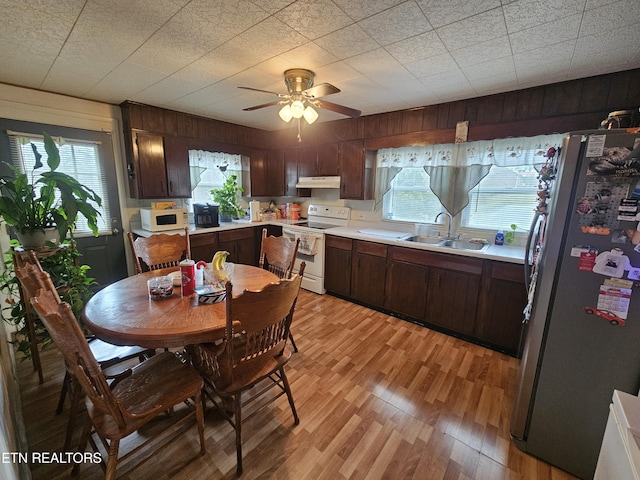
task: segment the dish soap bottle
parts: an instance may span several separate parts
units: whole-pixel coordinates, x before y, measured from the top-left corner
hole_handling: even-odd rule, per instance
[[[496,233],[495,238],[495,242],[494,240],[495,245],[503,245],[505,240],[505,238],[504,234],[502,230],[500,230]]]

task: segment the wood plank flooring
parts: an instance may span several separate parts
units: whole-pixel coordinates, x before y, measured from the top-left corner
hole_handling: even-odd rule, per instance
[[[509,439],[509,424],[519,360],[327,295],[321,296],[303,291],[300,296],[292,329],[300,352],[292,357],[288,372],[301,424],[295,427],[285,396],[262,415],[251,419],[244,427],[244,479],[323,480],[357,479],[500,480],[565,480],[575,478],[518,450]],[[139,465],[141,458],[147,458],[145,450],[117,469],[122,479],[235,479],[235,449],[233,429],[211,409],[206,418],[207,456],[198,456],[197,429],[190,427]],[[61,355],[52,347],[43,354],[45,383],[41,386],[28,361],[19,365],[24,415],[30,452],[52,452],[61,449],[67,413],[54,415],[63,371]],[[32,471],[34,480],[68,478],[70,466],[57,464],[33,464]],[[104,478],[98,465],[82,464],[79,478],[88,480]]]

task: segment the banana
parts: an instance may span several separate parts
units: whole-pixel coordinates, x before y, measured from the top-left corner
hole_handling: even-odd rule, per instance
[[[214,256],[212,260],[212,269],[215,270],[223,270],[227,258],[229,254],[229,252],[225,251],[217,251]]]

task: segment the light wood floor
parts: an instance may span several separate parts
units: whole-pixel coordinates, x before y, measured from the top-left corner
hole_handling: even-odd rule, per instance
[[[293,480],[386,479],[561,480],[575,478],[518,450],[509,440],[509,423],[519,360],[327,295],[321,296],[302,291],[292,329],[300,351],[292,358],[288,372],[301,423],[296,427],[285,397],[280,398],[264,416],[251,419],[244,427],[244,479],[274,479]],[[122,479],[235,479],[235,448],[232,428],[210,409],[206,417],[207,455],[199,456],[196,428],[191,427],[134,469],[125,464]],[[67,412],[57,417],[54,412],[63,370],[60,354],[52,347],[44,353],[45,383],[40,386],[29,362],[20,363],[19,370],[25,419],[30,451],[49,452],[61,449]],[[55,464],[33,465],[33,479],[68,478],[69,467]],[[78,479],[102,479],[102,470],[97,465],[83,464]]]

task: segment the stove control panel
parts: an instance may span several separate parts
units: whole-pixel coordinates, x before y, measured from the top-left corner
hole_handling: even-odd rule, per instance
[[[349,220],[351,207],[337,206],[309,205],[308,210],[308,217],[325,218],[332,218],[344,220]]]

